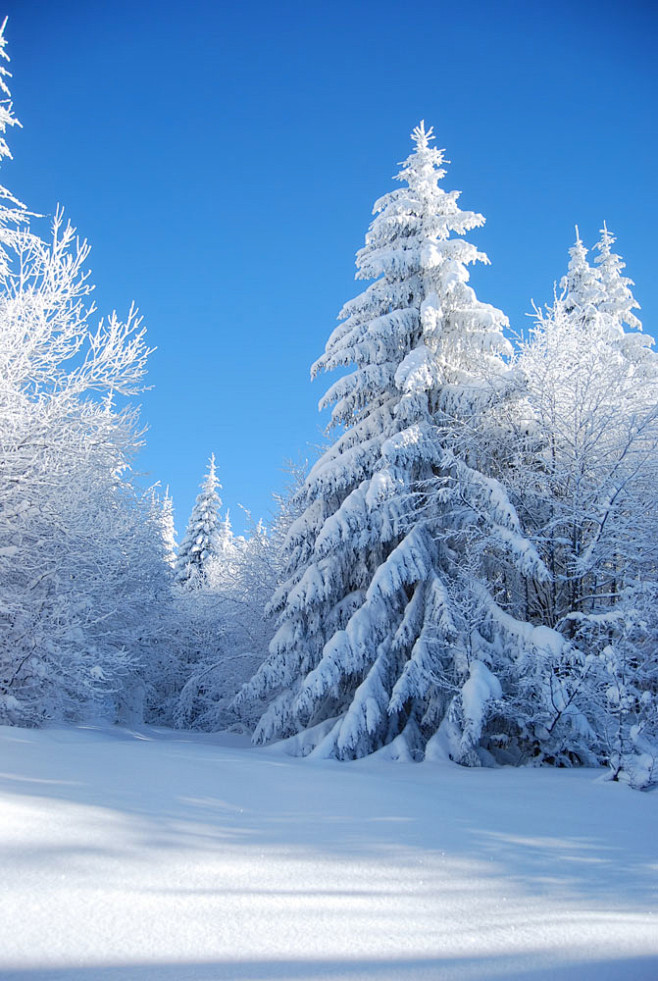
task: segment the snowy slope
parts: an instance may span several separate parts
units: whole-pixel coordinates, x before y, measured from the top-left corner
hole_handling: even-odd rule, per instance
[[[4,979],[165,981],[288,978],[324,981],[440,981],[447,979],[580,979],[658,978],[658,794],[642,794],[601,781],[594,772],[541,770],[471,770],[436,764],[397,764],[375,759],[348,764],[302,760],[248,747],[238,738],[144,731],[78,729],[38,731],[1,728],[0,737],[0,978]]]

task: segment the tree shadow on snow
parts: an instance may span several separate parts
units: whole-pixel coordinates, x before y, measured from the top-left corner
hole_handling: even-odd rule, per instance
[[[307,959],[288,959],[160,963],[128,963],[104,966],[70,966],[59,968],[28,968],[0,973],[3,981],[497,981],[618,981],[622,978],[631,978],[635,981],[655,981],[658,969],[658,958],[638,957],[621,959],[576,961],[565,959],[538,958],[529,952],[510,956],[484,957],[397,959],[386,960],[340,959],[311,960]]]
[[[2,862],[35,865],[82,862],[98,855],[113,858],[167,851],[201,851],[219,860],[231,849],[243,853],[265,848],[270,860],[378,860],[409,869],[426,883],[418,890],[425,894],[467,889],[470,876],[515,886],[530,896],[558,894],[591,900],[594,907],[651,904],[655,901],[656,846],[637,832],[631,815],[656,802],[620,786],[599,783],[576,771],[471,770],[435,765],[361,761],[356,764],[300,760],[222,744],[221,739],[195,734],[143,730],[57,729],[39,733],[4,728],[1,733],[4,748],[26,742],[29,765],[13,765],[10,751],[0,765],[0,794],[40,801],[93,808],[94,820],[117,824],[122,836],[105,834],[112,847],[68,839],[4,852]],[[394,888],[394,882],[369,883],[373,894]]]

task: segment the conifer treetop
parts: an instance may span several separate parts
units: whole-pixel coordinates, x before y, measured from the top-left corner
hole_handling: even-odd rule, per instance
[[[207,474],[201,484],[201,489],[191,513],[184,538],[179,546],[176,568],[176,579],[183,583],[189,582],[198,584],[199,577],[203,580],[206,563],[218,551],[219,511],[222,502],[217,492],[221,486],[216,471],[214,452],[209,459]]]
[[[634,284],[633,280],[621,274],[626,265],[619,256],[611,251],[617,238],[608,230],[605,220],[600,233],[600,240],[595,246],[599,254],[595,259],[603,293],[603,299],[600,305],[601,309],[619,320],[620,326],[626,324],[630,329],[642,331],[642,324],[632,311],[641,308],[630,288]]]
[[[421,120],[420,124],[414,128],[411,135],[413,140],[419,150],[424,150],[428,148],[430,142],[435,140],[433,133],[434,131],[432,125],[427,131],[425,128],[425,121]],[[445,151],[440,151],[438,152],[442,153]]]
[[[561,286],[565,308],[569,313],[577,309],[581,311],[584,316],[589,316],[596,307],[597,302],[600,298],[600,288],[598,272],[590,266],[587,257],[588,251],[581,240],[578,225],[575,226],[576,238],[574,245],[569,250],[570,259],[567,272],[561,281]]]

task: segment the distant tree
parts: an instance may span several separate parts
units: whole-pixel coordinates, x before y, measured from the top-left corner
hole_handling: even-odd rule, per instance
[[[160,504],[161,511],[160,516],[160,524],[165,562],[170,568],[174,569],[176,565],[177,551],[176,533],[175,528],[173,500],[167,487],[163,498]]]
[[[576,241],[569,251],[570,258],[567,272],[561,281],[562,299],[565,313],[573,317],[574,322],[583,322],[592,317],[601,299],[601,286],[600,279],[595,269],[591,267],[587,259],[587,251],[580,237],[578,227],[576,227]]]
[[[177,725],[213,730],[234,725],[253,727],[257,720],[258,706],[238,712],[232,703],[236,693],[265,659],[275,624],[266,607],[283,574],[282,545],[291,522],[298,513],[296,494],[305,475],[305,467],[289,464],[290,483],[283,494],[275,495],[276,508],[271,529],[267,529],[262,520],[255,522],[247,511],[248,527],[246,535],[237,537],[232,534],[228,513],[221,523],[216,553],[207,564],[205,587],[190,594],[207,603],[205,615],[220,623],[214,645],[210,642],[189,673],[181,693],[175,716]],[[182,590],[184,600],[190,592]]]
[[[595,260],[598,271],[598,288],[594,302],[597,309],[604,315],[611,318],[612,324],[622,331],[625,325],[633,331],[642,331],[642,324],[632,311],[641,308],[630,288],[635,283],[622,273],[625,265],[620,256],[611,251],[616,240],[605,223],[600,232],[600,238],[595,247],[599,254]],[[636,333],[630,337],[638,337]]]
[[[507,319],[498,309],[479,301],[468,284],[467,265],[488,259],[460,235],[484,223],[483,216],[458,209],[457,193],[442,190],[443,152],[431,147],[432,134],[421,124],[413,133],[414,149],[397,178],[404,186],[375,202],[375,217],[357,259],[357,278],[376,280],[342,309],[341,320],[312,372],[349,366],[355,369],[332,386],[320,405],[334,405],[332,419],[339,436],[310,472],[303,494],[304,511],[288,530],[289,573],[271,603],[280,620],[268,658],[237,699],[239,705],[270,702],[254,733],[257,743],[297,734],[296,751],[355,758],[391,744],[391,754],[414,757],[422,753],[431,736],[458,760],[476,764],[483,731],[502,694],[494,647],[483,638],[496,601],[485,602],[477,585],[496,554],[539,576],[541,564],[534,548],[522,538],[517,517],[484,452],[495,408],[513,387],[503,359],[512,350],[502,333]]]
[[[221,500],[217,492],[221,487],[216,474],[214,453],[209,460],[207,475],[201,485],[201,491],[197,498],[189,519],[185,535],[179,546],[176,565],[176,581],[190,585],[200,585],[206,577],[207,564],[217,551],[220,525],[219,512]]]

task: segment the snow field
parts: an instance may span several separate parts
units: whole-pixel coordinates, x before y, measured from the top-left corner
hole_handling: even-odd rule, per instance
[[[395,764],[375,758],[350,764],[293,759],[271,750],[253,750],[237,737],[183,734],[159,730],[54,729],[41,731],[0,728],[0,977],[5,981],[225,979],[338,979],[352,981],[433,981],[477,979],[655,979],[658,975],[658,920],[656,913],[658,796],[603,782],[594,771],[471,770],[440,764]]]

